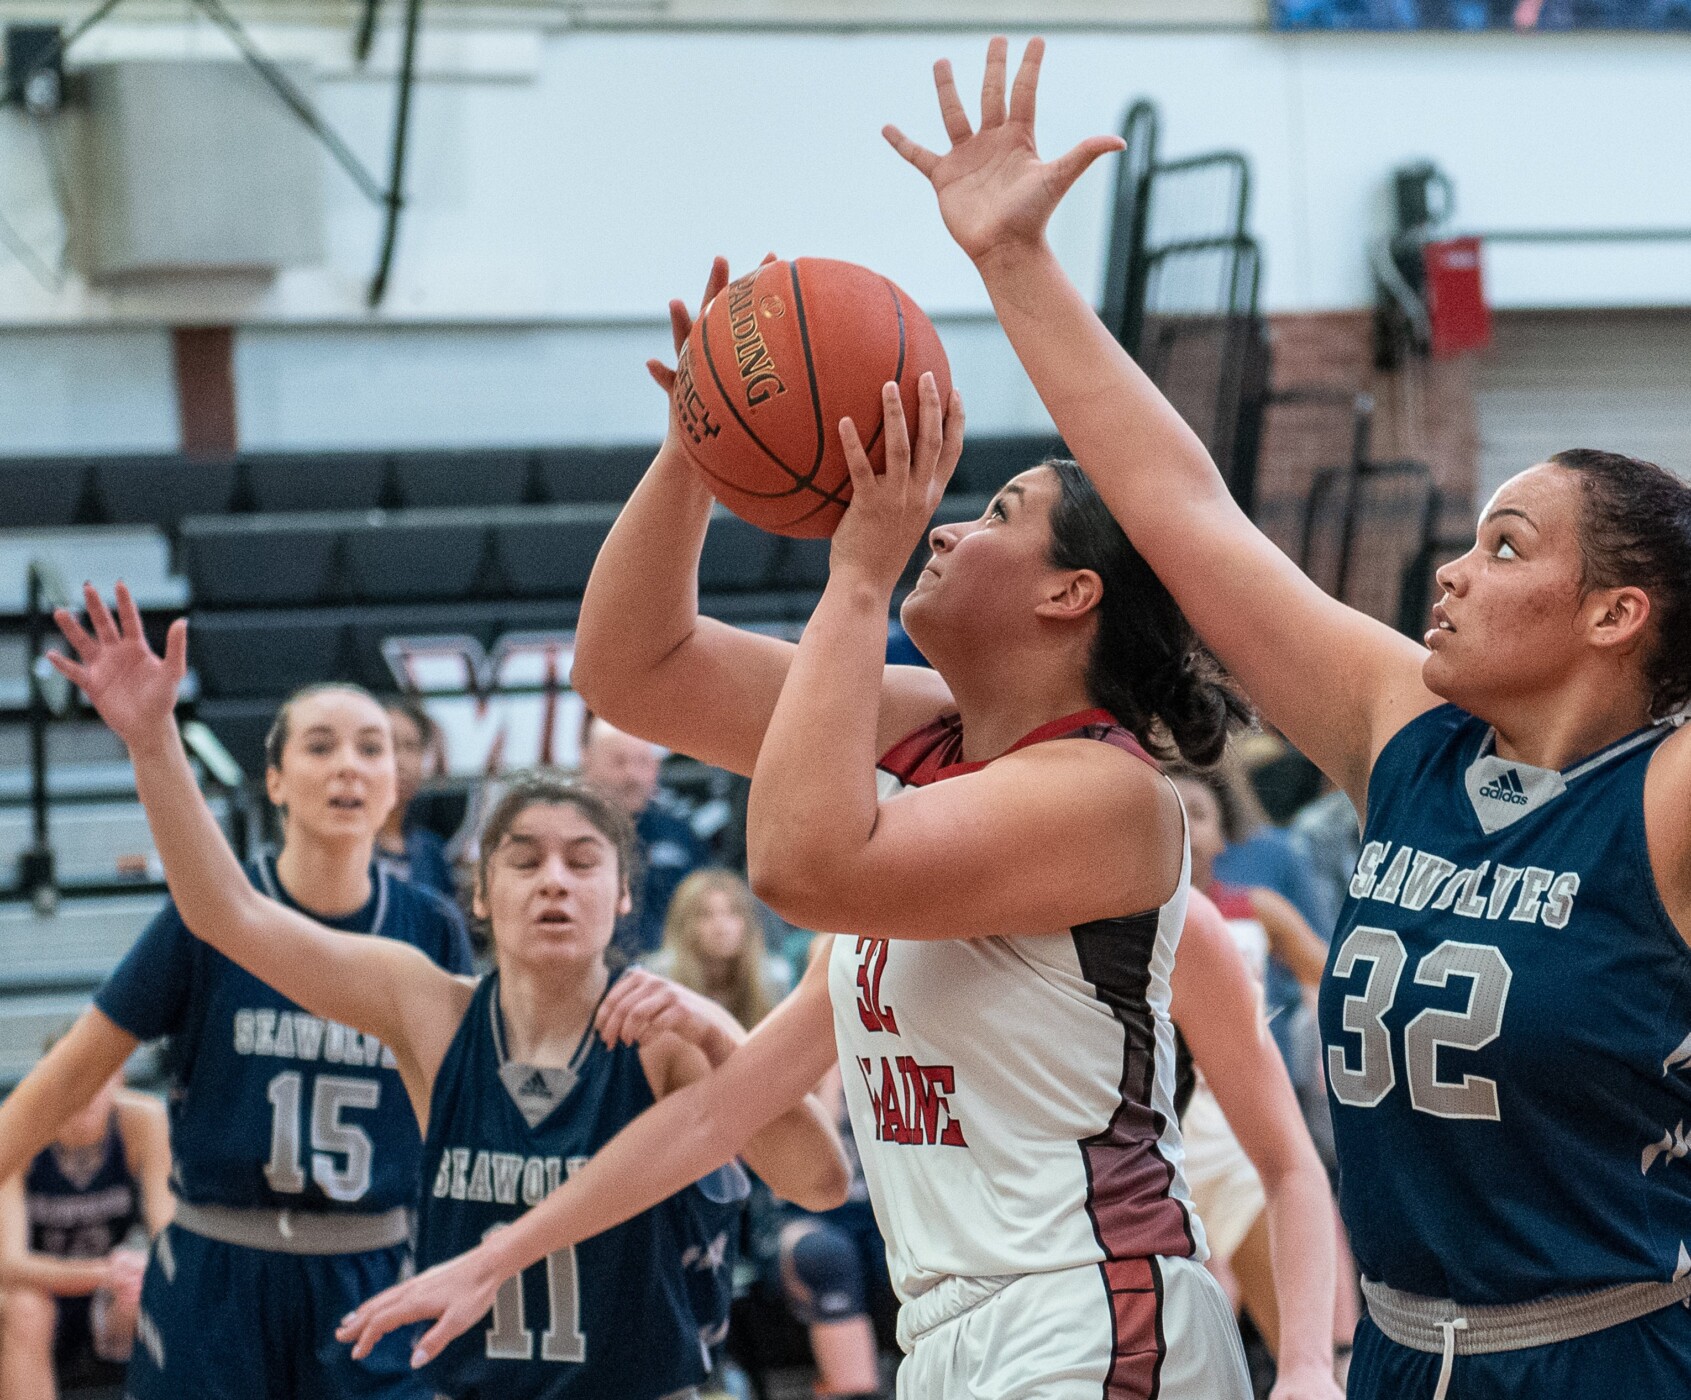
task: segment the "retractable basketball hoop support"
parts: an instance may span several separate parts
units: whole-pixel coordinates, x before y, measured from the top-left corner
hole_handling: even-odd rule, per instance
[[[243,58],[327,151],[367,199],[385,211],[376,267],[369,282],[366,301],[370,309],[379,306],[385,297],[395,253],[400,216],[405,202],[403,188],[408,149],[410,109],[415,79],[416,50],[423,0],[405,0],[400,63],[396,85],[394,122],[387,185],[383,185],[324,118],[310,98],[281,67],[261,51],[244,26],[220,0],[188,0],[229,38]],[[117,9],[123,0],[106,0],[42,53],[15,84],[25,90],[31,78],[58,62],[64,52]],[[354,44],[355,59],[361,65],[367,60],[372,44],[380,0],[366,0]]]

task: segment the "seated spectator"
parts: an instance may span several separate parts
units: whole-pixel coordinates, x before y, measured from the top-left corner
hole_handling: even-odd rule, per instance
[[[1213,1096],[1201,1079],[1182,1118],[1188,1186],[1208,1237],[1212,1268],[1236,1304],[1247,1310],[1272,1351],[1278,1336],[1265,1194],[1260,1181]],[[1187,813],[1192,889],[1211,899],[1259,989],[1265,989],[1270,954],[1289,970],[1299,990],[1300,1010],[1308,1010],[1321,980],[1327,948],[1290,901],[1272,889],[1231,885],[1218,876],[1221,855],[1227,848],[1226,811],[1231,789],[1221,770],[1198,772],[1176,767],[1170,772]],[[1351,1281],[1341,1276],[1335,1339],[1348,1342],[1356,1307]],[[1310,1073],[1305,1074],[1320,1083],[1319,1066]]]
[[[673,894],[664,924],[662,947],[645,961],[652,970],[717,1002],[749,1031],[793,988],[793,971],[785,959],[767,951],[762,912],[749,887],[739,876],[724,870],[698,870],[687,876]]]
[[[59,1376],[69,1383],[119,1384],[135,1338],[146,1252],[129,1238],[156,1235],[169,1221],[174,1203],[169,1183],[171,1165],[167,1116],[162,1102],[121,1088],[121,1074],[113,1076],[84,1109],[67,1119],[57,1140],[36,1157],[25,1173],[0,1185],[0,1395],[7,1400],[56,1400]]]
[[[884,1318],[883,1330],[889,1330],[897,1308],[888,1272],[884,1242],[877,1227],[846,1110],[840,1072],[836,1066],[817,1089],[823,1103],[833,1109],[852,1171],[846,1203],[818,1215],[788,1205],[778,1238],[778,1275],[782,1295],[792,1316],[806,1327],[817,1375],[813,1393],[815,1400],[878,1400],[883,1394],[875,1318]]]
[[[1319,929],[1335,928],[1362,848],[1360,825],[1355,806],[1344,791],[1326,783],[1324,792],[1298,811],[1290,824],[1289,835],[1304,858],[1323,903],[1323,920],[1314,924]]]
[[[659,784],[660,748],[617,729],[595,717],[589,721],[583,743],[580,770],[580,779],[616,802],[635,820],[643,874],[632,913],[619,921],[614,944],[631,958],[640,959],[659,948],[668,907],[676,888],[688,874],[706,863],[706,851],[686,820],[675,811],[675,801]]]
[[[432,830],[406,818],[412,803],[420,790],[427,770],[438,763],[439,730],[417,699],[407,696],[385,700],[383,707],[391,722],[397,783],[395,804],[376,837],[375,862],[397,877],[436,891],[451,901],[457,898],[456,886],[442,838]]]

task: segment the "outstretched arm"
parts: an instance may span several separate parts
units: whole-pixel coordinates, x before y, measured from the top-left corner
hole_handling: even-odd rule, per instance
[[[84,589],[91,632],[63,609],[55,617],[80,660],[48,653],[58,670],[84,690],[99,714],[130,749],[137,787],[177,910],[191,932],[311,1012],[373,1034],[394,1050],[413,1103],[426,1110],[429,1086],[470,996],[469,989],[416,949],[393,940],[340,934],[258,893],[249,882],[200,791],[174,721],[175,696],[186,669],[186,621],[172,623],[164,658],[154,654],[145,639],[138,610],[126,586],[118,584],[116,620],[91,585]]]
[[[950,151],[941,157],[888,126],[887,139],[933,183],[946,226],[978,268],[1003,327],[1061,434],[1129,536],[1215,653],[1266,715],[1362,806],[1368,773],[1381,746],[1410,718],[1437,703],[1420,681],[1423,648],[1323,594],[1237,507],[1202,443],[1164,396],[1115,341],[1062,270],[1045,239],[1046,225],[1058,202],[1094,159],[1121,145],[1115,137],[1091,137],[1054,162],[1041,162],[1034,143],[1035,100],[1043,43],[1031,41],[1005,107],[1007,41],[999,38],[989,46],[979,131],[970,125],[947,62],[936,64],[936,80]]]
[[[672,413],[665,443],[601,547],[585,594],[577,627],[572,683],[591,709],[619,728],[748,777],[795,651],[791,643],[739,629],[699,615],[697,571],[713,500],[681,444]],[[880,731],[886,746],[949,708],[950,694],[935,673],[918,667],[882,667]],[[679,352],[693,324],[683,302],[669,305],[676,347]],[[727,263],[717,258],[704,296],[706,304],[727,285]],[[675,373],[654,360],[648,367],[662,388],[671,389]]]
[[[707,1077],[748,1040],[748,1034],[725,1008],[677,983],[638,968],[620,976],[596,1013],[597,1030],[607,1044],[636,1044],[658,1100]],[[850,1184],[849,1170],[834,1122],[814,1094],[807,1094],[802,1101],[750,1137],[738,1154],[777,1196],[815,1213],[842,1205]]]
[[[727,1163],[764,1126],[802,1102],[837,1057],[824,961],[819,959],[802,983],[716,1072],[657,1103],[620,1132],[577,1173],[509,1228],[498,1231],[481,1245],[371,1299],[350,1314],[336,1334],[361,1359],[385,1334],[412,1321],[438,1319],[414,1350],[413,1365],[422,1366],[487,1313],[500,1284],[549,1253],[595,1235],[647,1209]]]
[[[1333,1377],[1332,1333],[1335,1289],[1333,1210],[1324,1171],[1306,1130],[1285,1067],[1261,1017],[1255,987],[1218,910],[1196,890],[1191,894],[1172,979],[1172,1013],[1223,1113],[1263,1182],[1280,1330],[1279,1377],[1272,1400],[1339,1400]]]

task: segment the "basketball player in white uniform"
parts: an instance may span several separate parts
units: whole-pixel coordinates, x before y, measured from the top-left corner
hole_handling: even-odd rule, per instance
[[[900,1395],[911,1398],[1244,1400],[1248,1381],[1229,1304],[1202,1265],[1203,1231],[1187,1205],[1174,1109],[1169,984],[1189,879],[1183,811],[1144,746],[1212,760],[1239,707],[1198,662],[1189,630],[1072,463],[1042,464],[1007,483],[981,519],[932,531],[933,558],[901,616],[936,670],[883,666],[888,601],[961,449],[961,409],[923,378],[921,427],[912,448],[895,388],[883,398],[888,471],[873,476],[852,427],[843,427],[855,497],[832,541],[830,584],[797,647],[698,617],[696,575],[711,499],[671,435],[602,549],[579,622],[574,682],[590,706],[620,728],[753,777],[748,836],[753,886],[795,924],[846,931],[722,1071],[635,1122],[544,1203],[484,1245],[357,1310],[343,1335],[365,1338],[418,1318],[440,1319],[418,1344],[425,1358],[482,1316],[503,1278],[569,1239],[604,1229],[670,1180],[689,1182],[781,1103],[812,1088],[837,1058],[902,1311]],[[1284,1353],[1280,1400],[1331,1400],[1331,1232],[1317,1202],[1286,1229],[1284,1291],[1301,1311]],[[645,1032],[667,1013],[660,991],[607,1001],[599,1029],[609,1040]],[[672,305],[679,343],[689,318]],[[706,299],[727,279],[719,262]]]

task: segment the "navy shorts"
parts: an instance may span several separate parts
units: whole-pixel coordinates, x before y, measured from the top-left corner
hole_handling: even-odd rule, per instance
[[[402,1328],[386,1337],[363,1362],[352,1361],[349,1348],[333,1336],[340,1319],[358,1304],[404,1277],[409,1253],[404,1246],[348,1255],[300,1256],[217,1242],[173,1224],[155,1243],[143,1283],[136,1341],[128,1370],[125,1400],[432,1400],[433,1392],[409,1366],[416,1328]]]
[[[1682,1400],[1691,1394],[1691,1312],[1680,1303],[1634,1321],[1549,1346],[1455,1358],[1447,1400],[1573,1400],[1577,1397],[1611,1397],[1615,1400]],[[1442,1357],[1392,1343],[1367,1317],[1358,1326],[1347,1386],[1347,1400],[1431,1400],[1436,1388]]]

